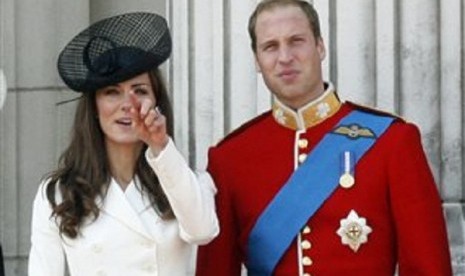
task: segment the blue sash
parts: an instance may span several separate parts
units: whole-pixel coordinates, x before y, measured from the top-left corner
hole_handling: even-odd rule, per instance
[[[347,150],[354,154],[354,166],[391,124],[394,118],[357,111],[353,111],[340,121],[333,131],[325,135],[307,158],[291,176],[287,182],[269,204],[257,220],[249,236],[248,242],[247,263],[248,275],[259,276],[272,275],[275,267],[296,236],[311,217],[338,186],[341,173],[341,157]],[[351,128],[359,131],[350,133]]]

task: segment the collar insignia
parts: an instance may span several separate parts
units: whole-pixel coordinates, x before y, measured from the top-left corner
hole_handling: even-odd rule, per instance
[[[368,138],[376,138],[376,137],[374,133],[371,129],[363,127],[357,124],[352,124],[350,125],[342,125],[335,129],[332,133],[343,135],[350,139],[357,139],[361,137]]]
[[[284,113],[285,112],[281,109],[276,109],[274,112],[274,116],[277,122],[278,121],[280,124],[284,125],[286,124],[286,120],[287,118]]]
[[[360,246],[368,241],[368,234],[372,233],[372,228],[366,224],[366,219],[362,217],[359,217],[355,210],[351,210],[347,218],[341,219],[340,223],[340,227],[336,232],[341,238],[341,243],[348,246],[355,252],[357,252]]]
[[[332,85],[328,83],[328,86],[325,92],[318,98],[308,103],[297,110],[293,110],[280,101],[275,96],[272,108],[273,112],[273,116],[277,122],[281,125],[294,130],[302,130],[317,125],[333,115],[339,110],[342,105]]]

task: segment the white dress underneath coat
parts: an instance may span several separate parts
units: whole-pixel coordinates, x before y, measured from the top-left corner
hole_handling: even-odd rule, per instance
[[[97,221],[89,221],[81,228],[80,235],[74,239],[60,236],[55,218],[51,217],[52,210],[45,194],[46,183],[41,184],[34,202],[31,239],[32,245],[29,257],[29,276],[65,276],[65,261],[71,276],[150,276],[177,276],[194,275],[195,244],[206,244],[220,232],[214,206],[214,196],[216,190],[209,174],[196,175],[189,168],[171,140],[163,152],[155,159],[148,150],[145,156],[157,175],[175,213],[176,220],[162,220],[150,205],[147,195],[141,193],[140,185],[137,180],[130,183],[125,191],[112,179],[105,199],[97,199],[101,211]],[[58,203],[61,197],[57,192]]]

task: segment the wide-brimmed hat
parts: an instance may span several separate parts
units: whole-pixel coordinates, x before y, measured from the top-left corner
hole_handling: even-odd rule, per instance
[[[104,19],[93,24],[73,38],[60,53],[57,65],[59,74],[65,83],[73,90],[80,92],[92,92],[98,89],[124,81],[157,67],[167,59],[171,52],[171,38],[166,21],[162,16],[153,13],[141,12],[133,12]]]

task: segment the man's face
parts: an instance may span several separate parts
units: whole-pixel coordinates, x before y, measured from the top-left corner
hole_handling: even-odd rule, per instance
[[[325,56],[325,50],[324,45],[321,39],[315,39],[307,18],[300,8],[293,6],[284,6],[265,11],[258,15],[255,30],[257,40],[256,53],[255,55],[258,71],[262,73],[266,84],[273,94],[282,102],[292,108],[297,109],[316,98],[323,93],[324,88],[322,78],[321,63]]]

